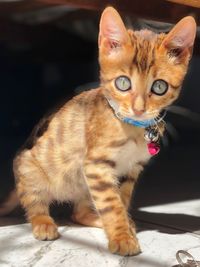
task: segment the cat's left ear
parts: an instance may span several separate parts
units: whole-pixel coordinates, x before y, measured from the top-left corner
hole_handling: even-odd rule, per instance
[[[170,55],[178,58],[181,59],[181,56],[191,56],[195,38],[196,34],[196,23],[193,17],[189,16],[188,16],[186,17],[185,17],[177,23],[167,35],[163,41],[162,45],[167,49]]]
[[[99,28],[99,40],[98,38],[99,47],[105,46],[109,53],[115,52],[121,48],[124,44],[130,41],[128,33],[124,24],[119,14],[115,9],[111,7],[107,7],[103,12],[101,16]]]

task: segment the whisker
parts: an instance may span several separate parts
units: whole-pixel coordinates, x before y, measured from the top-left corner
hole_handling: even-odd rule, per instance
[[[145,113],[148,115],[150,115],[155,114],[159,112],[159,110],[153,110],[155,111],[147,112]]]
[[[155,118],[154,120],[157,128],[159,130],[157,131],[161,133],[161,130],[159,125],[160,119],[159,121]]]
[[[164,123],[165,123],[164,118],[166,115],[166,110],[162,115],[160,114],[156,117],[158,118],[154,118],[157,120],[157,124],[158,123],[162,121]]]

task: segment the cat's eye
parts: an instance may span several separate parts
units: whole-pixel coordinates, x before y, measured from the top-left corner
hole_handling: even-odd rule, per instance
[[[126,76],[118,76],[120,77],[116,78],[115,83],[115,85],[117,89],[122,91],[126,91],[130,89],[131,89],[131,83],[130,79]]]
[[[160,96],[165,94],[167,92],[168,88],[168,83],[165,81],[161,79],[157,79],[159,80],[155,80],[153,83],[151,88],[151,92],[153,92],[155,94]]]

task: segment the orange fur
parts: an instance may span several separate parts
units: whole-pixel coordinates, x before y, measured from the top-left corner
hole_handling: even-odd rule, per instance
[[[17,155],[14,161],[14,170],[16,178],[17,189],[21,204],[25,208],[28,220],[32,223],[33,231],[36,238],[44,240],[50,240],[58,237],[57,227],[49,215],[49,205],[55,200],[62,202],[71,200],[74,204],[74,213],[72,218],[79,223],[103,227],[109,240],[109,248],[111,252],[123,255],[133,255],[139,253],[140,249],[136,236],[134,223],[130,222],[127,211],[134,185],[144,165],[150,158],[144,138],[144,129],[125,124],[116,117],[106,98],[108,96],[113,99],[119,104],[120,112],[125,115],[142,120],[156,117],[160,111],[178,97],[181,85],[186,72],[194,39],[189,32],[195,31],[195,23],[191,17],[185,19],[167,35],[163,34],[158,35],[146,30],[136,32],[126,29],[117,11],[110,7],[103,12],[100,24],[99,45],[99,59],[101,71],[101,87],[83,93],[75,97],[49,118],[42,120],[33,132],[32,137],[24,147]],[[155,79],[165,79],[169,84],[169,89],[165,95],[161,96],[154,95],[150,90],[152,84]],[[131,90],[124,92],[118,91],[114,84],[115,79],[123,74],[129,77],[132,83]],[[181,43],[176,51],[176,40],[177,34],[182,39],[182,27],[190,27],[186,37],[190,41]],[[118,178],[126,176],[122,181]]]

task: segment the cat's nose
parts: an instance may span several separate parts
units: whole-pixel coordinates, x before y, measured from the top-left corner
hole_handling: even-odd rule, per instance
[[[135,109],[133,108],[134,113],[136,116],[140,116],[144,113],[144,109],[138,110],[139,109]]]
[[[132,109],[135,115],[137,116],[141,116],[144,112],[145,106],[145,102],[144,97],[140,96],[142,95],[137,95],[134,100],[132,105]]]

